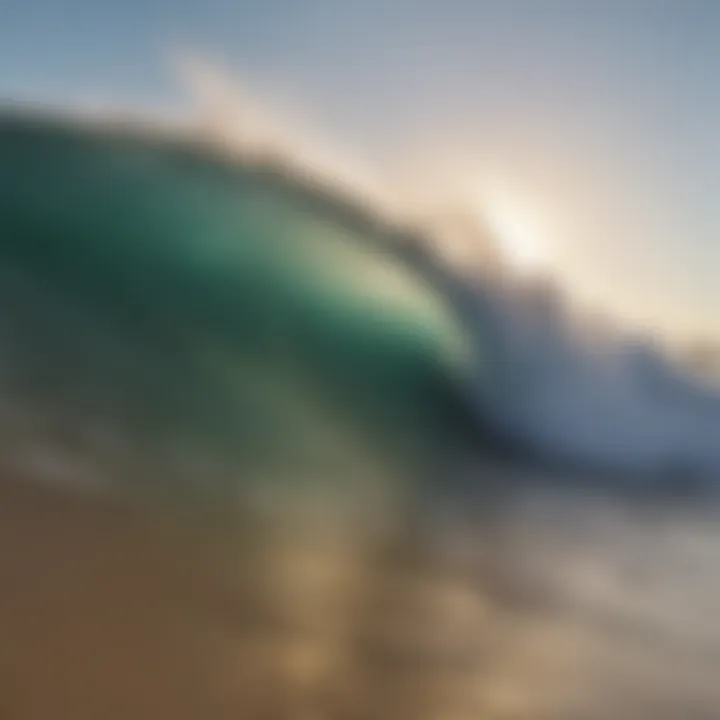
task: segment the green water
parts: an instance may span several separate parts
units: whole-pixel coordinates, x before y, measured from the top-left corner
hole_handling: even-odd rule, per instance
[[[230,162],[189,144],[7,118],[0,122],[0,266],[40,291],[44,300],[21,301],[24,312],[49,317],[43,303],[66,309],[41,352],[23,329],[13,351],[34,396],[72,398],[72,388],[91,378],[96,387],[112,386],[118,399],[114,411],[137,442],[195,444],[229,455],[240,476],[281,474],[281,466],[298,475],[331,469],[335,478],[364,463],[427,469],[449,448],[461,418],[456,414],[455,391],[468,360],[463,331],[452,311],[429,281],[395,254],[392,242],[371,218],[307,184],[269,168]],[[118,371],[117,354],[131,358]]]

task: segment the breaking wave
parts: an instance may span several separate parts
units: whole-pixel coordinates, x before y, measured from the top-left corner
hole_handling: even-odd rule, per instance
[[[286,449],[296,469],[297,452],[308,454],[310,427],[320,446],[337,448],[351,437],[423,465],[429,448],[440,455],[505,453],[518,462],[549,461],[635,472],[710,473],[720,468],[720,395],[673,365],[649,340],[594,339],[579,320],[570,320],[557,291],[547,284],[458,274],[442,261],[430,232],[399,230],[379,209],[349,198],[345,190],[273,158],[239,158],[219,152],[204,139],[118,128],[113,125],[61,121],[7,112],[0,121],[0,264],[4,276],[7,395],[57,396],[70,393],[77,412],[96,413],[88,424],[96,428],[100,396],[113,395],[113,424],[120,418],[136,444],[158,447],[157,433],[169,426],[210,443],[226,442],[236,460],[279,455],[268,449],[268,437],[287,425]]]

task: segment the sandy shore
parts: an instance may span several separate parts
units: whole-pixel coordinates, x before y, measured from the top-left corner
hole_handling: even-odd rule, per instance
[[[391,581],[357,554],[351,535],[323,535],[313,523],[310,535],[290,529],[285,521],[275,525],[284,531],[267,542],[206,542],[186,524],[113,506],[93,498],[7,481],[0,482],[0,719],[25,720],[141,720],[316,717],[312,708],[334,708],[327,717],[436,718],[446,703],[432,686],[438,683],[435,661],[408,662],[409,655],[426,656],[420,646],[459,631],[445,626],[457,613],[428,609],[436,603],[412,581],[405,590],[395,590],[398,580],[392,570]],[[431,629],[433,638],[406,641],[424,629]]]
[[[195,543],[178,531],[97,501],[5,480],[0,483],[0,717],[15,720],[43,719],[68,720],[127,718],[141,719],[239,717],[232,713],[233,698],[214,674],[221,644],[212,641],[228,613],[218,612],[230,604],[229,587],[199,556]]]
[[[714,619],[720,590],[717,574],[717,516],[671,508],[664,514],[568,493],[528,495],[501,518],[502,537],[484,538],[491,565],[474,560],[482,546],[480,536],[432,552],[363,542],[341,523],[326,529],[314,521],[292,528],[288,518],[274,517],[269,535],[247,521],[245,534],[211,538],[166,513],[131,510],[86,496],[6,480],[0,481],[0,720],[184,720],[350,718],[357,720],[432,720],[449,717],[564,718],[639,718],[716,717],[720,701],[714,670],[720,639]]]

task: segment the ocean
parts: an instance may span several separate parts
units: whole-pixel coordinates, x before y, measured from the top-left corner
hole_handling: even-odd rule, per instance
[[[715,718],[720,710],[714,667],[720,644],[712,623],[719,592],[714,487],[720,465],[720,394],[672,364],[648,339],[589,340],[565,319],[548,290],[462,276],[439,259],[429,234],[401,227],[339,185],[282,161],[234,156],[204,138],[8,111],[0,117],[0,433],[5,521],[0,532],[0,573],[20,600],[0,603],[0,709],[11,717],[486,718],[569,719]]]

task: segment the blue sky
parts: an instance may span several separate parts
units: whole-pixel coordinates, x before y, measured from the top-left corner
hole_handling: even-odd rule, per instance
[[[482,188],[506,197],[535,228],[550,266],[576,294],[625,318],[683,334],[720,335],[717,311],[720,306],[720,92],[720,4],[712,0],[553,0],[223,0],[1,0],[0,5],[0,96],[71,103],[97,97],[124,104],[173,109],[182,100],[166,58],[172,48],[183,47],[207,54],[258,91],[301,109],[351,151],[412,169],[432,191],[434,182],[471,197]]]

